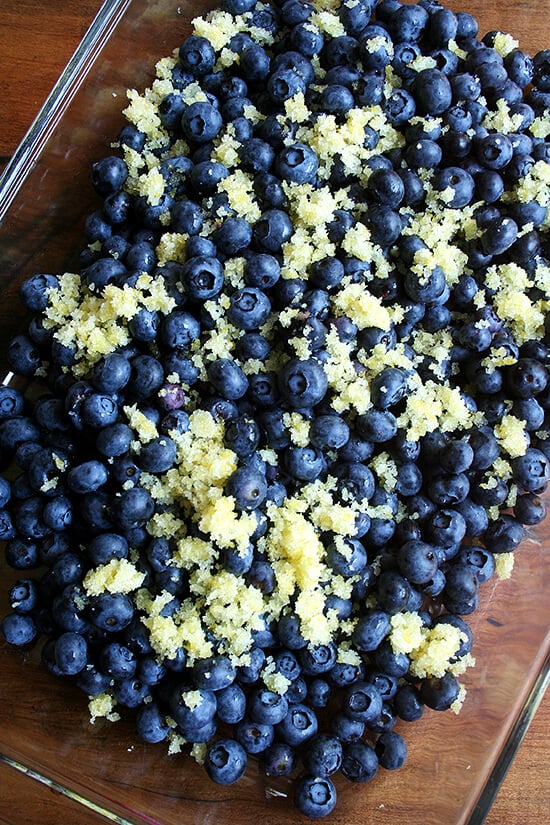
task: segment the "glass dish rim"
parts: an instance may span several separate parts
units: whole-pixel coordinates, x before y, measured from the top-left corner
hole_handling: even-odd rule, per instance
[[[86,76],[93,63],[95,53],[107,42],[125,12],[132,5],[132,0],[103,0],[102,4],[58,79],[45,100],[21,141],[0,175],[0,225],[8,214],[11,205],[24,184],[43,148]],[[550,645],[541,663],[540,668],[528,690],[495,763],[487,777],[478,799],[465,825],[482,825],[514,759],[550,683]],[[129,821],[122,818],[37,770],[0,753],[0,761],[14,769],[70,798],[106,818],[124,825],[130,825]],[[0,383],[7,384],[12,380],[14,374],[9,372],[0,377]]]
[[[90,68],[90,60],[94,54],[109,38],[123,14],[131,4],[132,0],[103,0],[102,4],[58,79],[45,100],[21,141],[0,175],[0,225],[5,218],[12,203],[32,168],[35,160],[75,94]]]

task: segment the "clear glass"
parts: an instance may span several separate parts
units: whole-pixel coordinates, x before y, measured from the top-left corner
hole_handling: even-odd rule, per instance
[[[483,587],[480,608],[469,620],[475,635],[474,654],[478,664],[463,677],[469,693],[460,715],[427,711],[420,722],[399,725],[410,748],[406,766],[396,773],[384,771],[363,788],[338,780],[339,804],[327,821],[336,825],[395,825],[410,822],[426,825],[470,825],[481,823],[548,680],[550,609],[547,584],[550,577],[550,521],[536,528],[517,554],[512,579],[490,582]],[[216,1],[138,0],[107,0],[0,182],[0,267],[3,297],[0,310],[0,365],[5,370],[4,355],[8,339],[20,329],[23,316],[16,297],[21,280],[35,272],[69,270],[81,245],[83,218],[98,205],[88,179],[90,163],[106,154],[123,121],[126,88],[143,88],[151,80],[155,61],[171,52],[189,32],[189,21]],[[267,782],[253,765],[239,784],[225,788],[210,783],[199,766],[183,754],[168,756],[164,745],[148,746],[136,740],[131,721],[89,723],[85,697],[77,689],[53,677],[40,666],[38,652],[18,653],[0,644],[0,760],[78,801],[112,821],[169,825],[194,825],[217,821],[229,825],[246,825],[262,820],[273,825],[296,823],[296,812],[289,798],[289,781]],[[531,53],[543,47],[544,32],[536,22],[546,0],[526,6],[520,0],[464,3],[457,0],[450,5],[477,14],[482,31],[499,28],[511,31]],[[0,567],[0,603],[6,605],[6,593],[14,572]]]

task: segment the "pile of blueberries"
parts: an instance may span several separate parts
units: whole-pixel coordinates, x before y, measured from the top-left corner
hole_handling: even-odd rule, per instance
[[[0,387],[0,534],[8,563],[17,573],[1,629],[7,642],[24,647],[43,637],[42,660],[53,674],[71,678],[89,697],[110,691],[119,707],[134,709],[138,734],[147,742],[165,741],[171,731],[168,716],[187,742],[206,743],[205,769],[214,782],[232,783],[244,774],[248,754],[255,754],[269,778],[297,773],[295,801],[300,811],[314,819],[331,812],[337,799],[331,776],[340,770],[350,782],[368,782],[380,768],[398,769],[407,757],[404,739],[393,729],[397,720],[418,720],[425,706],[444,711],[458,698],[460,687],[454,674],[413,680],[408,655],[394,652],[388,640],[392,614],[418,611],[427,627],[447,622],[463,631],[457,660],[469,653],[473,637],[463,616],[477,609],[479,586],[494,574],[495,554],[515,551],[529,526],[546,517],[541,495],[550,479],[550,441],[544,440],[550,407],[550,323],[543,338],[519,344],[490,303],[477,310],[475,300],[490,265],[512,261],[531,274],[550,254],[544,227],[548,206],[505,198],[538,161],[550,162],[550,141],[528,130],[550,107],[550,50],[532,57],[516,47],[504,58],[493,48],[496,32],[479,39],[476,19],[427,0],[409,6],[394,0],[344,2],[336,12],[347,34],[330,38],[308,24],[315,7],[304,0],[257,4],[255,0],[222,0],[224,11],[248,17],[251,29],[275,35],[273,47],[262,47],[247,30],[233,36],[230,46],[240,59],[230,70],[214,70],[217,52],[205,38],[193,35],[182,44],[172,78],[175,91],[163,100],[158,115],[172,140],[186,139],[189,155],[159,159],[166,190],[156,205],[124,188],[128,171],[122,158],[112,155],[93,165],[92,182],[104,202],[86,221],[81,278],[97,295],[106,284],[134,286],[143,271],[163,280],[177,307],[167,315],[143,309],[129,323],[131,343],[98,360],[84,378],[71,372],[81,353],[59,341],[43,322],[49,291],[60,283],[54,275],[35,274],[22,285],[22,300],[32,314],[27,331],[15,337],[8,351],[13,372],[31,380],[31,393]],[[174,658],[158,660],[133,599],[121,593],[86,594],[82,580],[92,567],[136,555],[150,592],[172,594],[166,615],[172,615],[188,593],[187,572],[171,564],[174,549],[169,539],[151,537],[146,526],[157,505],[139,482],[141,472],[161,475],[175,465],[177,450],[172,435],[189,428],[190,399],[199,397],[200,406],[225,423],[225,444],[238,455],[239,467],[227,485],[241,511],[257,513],[258,525],[247,554],[220,552],[219,565],[269,594],[276,585],[273,569],[254,544],[267,530],[266,504],[281,504],[305,483],[335,475],[341,496],[388,507],[392,517],[360,516],[346,556],[326,538],[326,562],[337,575],[354,579],[352,599],[328,597],[326,607],[358,620],[351,641],[362,657],[360,666],[336,662],[337,644],[308,645],[292,611],[255,634],[249,666],[235,667],[223,653],[189,665],[183,648]],[[297,125],[277,119],[287,99],[301,91],[310,110],[343,118],[353,107],[380,106],[389,122],[406,137],[404,147],[372,155],[367,186],[360,186],[336,159],[328,184],[347,190],[358,211],[339,209],[327,229],[338,253],[315,264],[303,278],[281,279],[282,246],[294,233],[282,182],[319,184],[317,156],[311,147],[288,141]],[[388,367],[371,388],[373,407],[358,417],[334,412],[324,369],[326,332],[335,327],[341,340],[365,349],[406,343],[414,330],[451,330],[454,345],[438,368],[440,379],[460,388],[470,410],[483,411],[486,424],[464,432],[432,432],[412,442],[396,423],[408,393],[404,371]],[[433,188],[452,191],[447,206],[458,209],[479,202],[474,218],[481,233],[463,246],[469,263],[457,282],[449,287],[440,268],[423,281],[409,269],[422,240],[402,233],[410,210],[423,211],[427,192],[421,170],[431,170]],[[254,224],[235,214],[218,187],[229,171],[212,157],[216,139],[229,122],[234,126],[242,168],[252,173],[261,216]],[[386,306],[401,305],[404,319],[389,330],[358,329],[349,318],[331,316],[331,299],[344,278],[366,285]],[[258,328],[286,307],[299,307],[311,358],[290,357],[279,372],[245,373],[243,362],[267,359],[275,342]],[[211,361],[206,380],[191,358],[190,346],[215,324],[203,303],[228,294],[227,320],[241,331],[232,357]],[[530,446],[512,462],[512,477],[480,482],[502,454],[493,428],[510,412],[524,422]],[[372,275],[369,263],[345,254],[340,243],[358,219],[395,265],[387,278]],[[135,436],[121,410],[134,403],[156,426],[160,435],[136,453],[131,449]],[[165,230],[186,234],[185,263],[158,264],[155,248]],[[502,100],[520,124],[513,135],[486,130],[481,121]],[[384,450],[398,466],[395,490],[387,492],[367,465]],[[292,445],[284,413],[298,411],[310,421],[310,445]],[[259,677],[268,655],[291,684],[284,696],[267,689]],[[233,256],[245,257],[244,287],[233,290],[224,279],[223,263]],[[147,138],[131,123],[120,132],[120,143],[141,153]],[[501,347],[514,363],[488,371],[482,362],[492,348]],[[187,105],[178,91],[199,81],[208,100]],[[416,72],[409,66],[420,54],[434,57],[435,67]],[[425,379],[438,380],[428,356],[417,370]],[[277,451],[278,466],[267,465],[258,452],[264,447]],[[389,65],[402,83],[388,92],[384,76]],[[251,103],[266,116],[256,124],[246,117]],[[367,126],[364,142],[375,148],[380,135]],[[512,510],[505,510],[513,485],[520,490]],[[312,61],[317,55],[326,74],[316,79]],[[224,216],[207,231],[210,216]],[[290,335],[275,324],[273,335]],[[191,688],[197,702],[184,701]],[[176,373],[180,384],[165,382]]]

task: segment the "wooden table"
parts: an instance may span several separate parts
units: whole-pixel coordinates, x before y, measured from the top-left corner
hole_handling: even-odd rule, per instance
[[[12,0],[2,0],[0,6],[0,168],[7,162],[100,6],[100,0]],[[550,761],[550,693],[542,702],[486,820],[487,825],[541,825],[548,820],[550,809],[550,778],[548,768]],[[493,0],[477,0],[467,3],[455,1],[450,4],[456,9],[467,8],[478,17],[483,31],[499,28],[512,32],[523,47],[533,52],[550,45],[550,30],[548,0],[523,0],[524,12],[518,17],[516,11],[495,11]],[[54,791],[45,797],[42,788],[36,787],[36,815],[30,824],[48,825],[62,821],[90,825],[103,819],[81,809],[77,804],[63,800]],[[11,769],[0,765],[0,822],[12,822],[8,811],[16,811],[23,793],[25,811],[33,811],[34,786]],[[65,816],[59,816],[62,807]]]

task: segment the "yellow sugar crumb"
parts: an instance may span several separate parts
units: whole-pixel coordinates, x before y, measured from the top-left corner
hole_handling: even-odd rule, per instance
[[[184,690],[181,694],[182,701],[191,711],[200,705],[202,701],[202,696],[199,690]]]
[[[173,595],[164,589],[160,594],[153,596],[147,588],[140,588],[135,594],[134,599],[136,607],[140,610],[146,613],[149,617],[159,616],[163,610],[173,599]]]
[[[351,536],[355,534],[356,530],[356,512],[349,507],[336,503],[330,503],[320,503],[312,508],[311,519],[321,531],[328,531],[345,536]]]
[[[287,412],[283,414],[283,422],[289,431],[292,443],[298,446],[303,447],[307,446],[309,442],[310,422],[303,416],[299,413],[295,412],[289,413]]]
[[[459,429],[464,429],[472,424],[472,414],[468,409],[458,389],[435,383],[429,380],[420,386],[413,389],[406,401],[405,411],[398,417],[398,425],[407,430],[407,438],[415,441],[438,427],[444,432],[450,432]]]
[[[505,57],[511,52],[519,46],[519,42],[509,34],[505,32],[498,32],[494,38],[493,48],[503,57]]]
[[[304,96],[302,92],[298,92],[291,97],[284,101],[284,108],[286,116],[294,123],[302,123],[310,117],[311,113],[306,104]]]
[[[355,665],[360,665],[362,661],[360,654],[349,646],[349,643],[344,642],[339,645],[337,655],[337,662]]]
[[[159,147],[164,145],[168,142],[168,138],[163,128],[159,117],[157,113],[154,101],[148,100],[145,96],[141,95],[134,89],[130,89],[127,93],[130,105],[122,112],[128,120],[136,126],[138,130],[146,135],[151,147]]]
[[[359,330],[369,327],[374,327],[384,330],[389,330],[391,326],[391,320],[388,310],[382,304],[379,298],[373,295],[361,283],[350,283],[345,286],[334,296],[332,302],[336,316],[344,315],[352,320],[357,326]]]
[[[263,627],[262,616],[266,608],[263,595],[258,588],[246,584],[243,578],[226,571],[213,573],[199,569],[193,572],[190,578],[192,592],[199,596],[203,603],[202,614],[204,625],[216,638],[223,639],[229,656],[238,657],[250,650],[253,642],[253,632]]]
[[[155,66],[155,73],[157,77],[162,80],[167,80],[171,81],[173,69],[178,64],[178,58],[168,56],[158,60]]]
[[[162,537],[175,538],[186,531],[186,525],[184,521],[173,513],[169,512],[156,512],[147,523],[147,530],[150,535],[157,537]],[[150,491],[155,499],[156,485]]]
[[[532,166],[527,175],[520,180],[515,190],[515,195],[520,202],[528,202],[534,200],[542,206],[550,206],[550,164],[543,160],[539,160]]]
[[[369,229],[363,223],[357,223],[356,225],[347,230],[341,246],[348,254],[356,257],[360,260],[368,261],[371,257],[372,253],[372,243]]]
[[[524,291],[532,285],[532,280],[526,271],[515,262],[510,262],[505,264],[489,267],[485,277],[485,283],[488,288],[499,292],[520,291]]]
[[[494,554],[495,566],[495,570],[497,577],[501,580],[506,580],[510,578],[512,574],[515,561],[515,557],[513,553],[502,553]]]
[[[228,127],[226,133],[222,135],[213,153],[213,160],[220,162],[229,168],[236,166],[239,162],[239,151],[240,143]]]
[[[289,241],[282,245],[283,259],[281,270],[281,276],[286,279],[302,277],[312,264],[324,258],[333,256],[335,252],[335,245],[328,238],[325,226],[321,224],[314,228],[298,225]]]
[[[124,415],[125,413],[129,425],[138,435],[140,442],[144,444],[149,442],[157,438],[159,434],[155,423],[140,410],[136,404],[123,407]]]
[[[227,46],[233,36],[242,30],[240,25],[241,21],[233,17],[230,13],[218,10],[192,20],[195,35],[201,36],[209,40],[214,49],[218,51]]]
[[[301,623],[300,627],[302,635],[313,644],[328,644],[331,640],[338,627],[338,620],[334,611],[329,611],[329,616],[324,613],[325,595],[321,589],[315,588],[310,590],[302,590],[296,599],[295,609]]]
[[[137,279],[135,287],[107,284],[98,295],[76,275],[66,272],[59,280],[59,287],[50,290],[45,315],[44,326],[54,331],[54,335],[63,345],[77,349],[77,364],[72,368],[76,376],[85,375],[88,368],[103,356],[128,343],[129,339],[128,323],[143,307],[168,312],[174,307],[174,301],[167,293],[161,278],[155,281],[149,275],[143,274]]]
[[[158,262],[161,266],[168,261],[173,261],[183,263],[185,262],[185,248],[187,237],[185,234],[167,232],[162,235],[156,248],[156,253]]]
[[[398,471],[396,463],[387,452],[381,452],[372,459],[369,466],[376,474],[381,485],[386,491],[391,492],[395,489]]]
[[[320,10],[313,13],[310,18],[311,22],[317,26],[320,31],[324,32],[332,37],[337,37],[346,35],[346,30],[344,26],[337,15],[333,14],[330,10]]]
[[[324,369],[329,385],[335,392],[335,396],[332,402],[332,406],[338,413],[350,408],[354,409],[359,413],[365,412],[371,404],[369,384],[365,378],[357,372],[351,357],[351,350],[349,344],[340,340],[335,330],[330,330],[326,337],[325,346],[330,358],[324,365]]]
[[[491,347],[489,351],[489,355],[481,360],[481,365],[491,372],[495,369],[502,366],[508,366],[516,363],[517,359],[514,355],[510,354],[506,348],[502,347]]]
[[[219,190],[227,194],[230,206],[242,217],[252,222],[257,221],[261,215],[261,211],[256,201],[254,193],[252,176],[240,169],[236,169],[219,183]]]
[[[273,692],[281,695],[285,694],[291,683],[289,679],[277,671],[277,667],[275,662],[272,657],[268,657],[265,665],[261,672],[261,678],[267,688]]]
[[[283,183],[283,189],[290,202],[290,211],[298,225],[306,227],[314,227],[331,221],[338,206],[334,196],[326,186],[315,189],[309,184],[291,184]]]
[[[410,68],[417,72],[420,72],[426,69],[430,69],[436,67],[436,63],[435,58],[428,55],[419,54],[414,58],[410,64],[408,64]]]
[[[392,648],[395,653],[403,653],[408,654],[413,650],[418,648],[423,643],[423,625],[421,617],[417,613],[411,612],[399,612],[391,616],[390,622],[391,628],[389,639]]]
[[[202,766],[205,761],[208,747],[206,743],[194,743],[191,748],[190,754],[197,764]]]
[[[217,60],[214,67],[214,71],[218,71],[226,69],[239,62],[239,56],[237,53],[226,47],[223,47],[221,51]]]
[[[88,705],[90,716],[90,722],[93,724],[97,718],[105,718],[109,721],[117,721],[120,719],[120,715],[113,711],[116,704],[115,699],[109,693],[102,693],[90,698]]]
[[[177,550],[174,556],[174,562],[177,566],[189,569],[196,565],[197,566],[211,565],[217,556],[217,553],[212,543],[198,537],[186,536],[178,541],[177,546]]]
[[[483,119],[482,125],[487,129],[503,134],[508,134],[516,132],[521,128],[523,118],[520,113],[511,116],[507,102],[503,99],[496,100],[496,108],[488,112]]]
[[[228,548],[232,547],[245,548],[257,526],[256,520],[252,514],[240,514],[236,511],[234,498],[230,496],[222,496],[206,506],[198,523],[201,530],[210,535],[213,541],[221,548]]]
[[[132,563],[126,559],[112,559],[107,563],[90,570],[86,575],[83,581],[84,590],[91,596],[96,596],[104,592],[115,593],[129,593],[138,589],[142,585],[145,578],[145,573],[138,571]]]
[[[550,135],[550,117],[546,113],[535,118],[529,129],[532,135],[536,138],[540,138],[544,139]]]
[[[424,678],[429,676],[442,677],[450,666],[450,660],[454,658],[463,640],[463,634],[459,629],[448,623],[439,623],[430,628],[422,628],[422,642],[408,653],[411,660],[410,672],[418,678]]]
[[[525,293],[515,290],[498,292],[494,297],[493,303],[499,317],[508,323],[511,328],[516,342],[520,345],[531,339],[541,339],[544,334],[544,314],[531,300]]]
[[[524,455],[529,444],[529,438],[525,430],[525,423],[512,414],[508,414],[503,417],[500,423],[495,426],[494,432],[500,447],[506,454],[513,458]]]
[[[180,734],[173,730],[168,733],[168,744],[167,753],[169,756],[181,753],[184,745],[185,745],[185,741],[184,737]]]
[[[451,711],[458,715],[462,708],[467,695],[467,691],[464,685],[460,685],[458,695],[454,702],[450,706]]]

